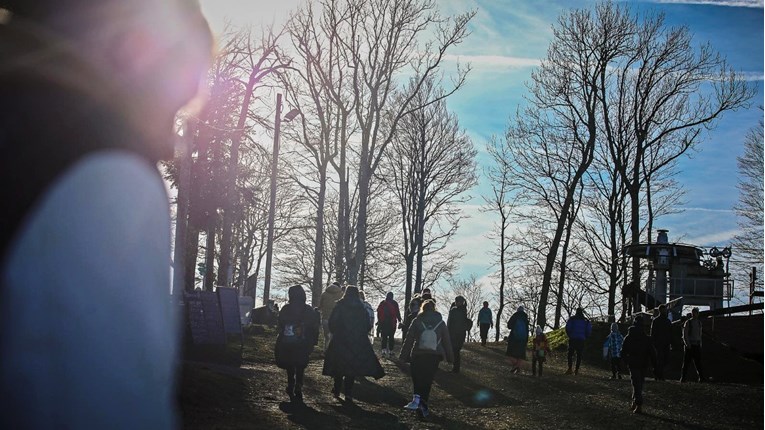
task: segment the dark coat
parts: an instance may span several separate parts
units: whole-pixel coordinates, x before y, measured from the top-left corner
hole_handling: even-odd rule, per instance
[[[585,340],[591,335],[592,327],[591,322],[581,314],[577,312],[577,314],[572,317],[567,321],[565,329],[567,335],[569,339],[580,340]]]
[[[293,304],[289,303],[283,307],[279,313],[277,325],[278,331],[275,348],[275,357],[277,366],[284,369],[291,367],[305,368],[308,364],[310,353],[318,340],[320,321],[320,314],[307,304]],[[299,338],[295,342],[285,341],[284,331],[289,325],[296,331],[300,331],[295,336]]]
[[[466,335],[467,333],[472,327],[473,322],[467,317],[467,308],[464,306],[458,306],[454,305],[450,310],[448,315],[447,324],[451,342],[453,347],[457,349],[461,349],[465,341]]]
[[[653,344],[658,348],[668,347],[671,344],[672,324],[670,320],[664,315],[660,315],[652,319],[651,328],[651,337]]]
[[[644,369],[648,367],[649,363],[655,363],[655,359],[654,350],[651,344],[650,338],[646,335],[642,327],[633,325],[628,329],[628,333],[623,342],[621,352],[621,356],[627,363],[630,368]]]
[[[529,334],[529,323],[527,314],[522,311],[517,311],[510,318],[507,325],[511,331],[508,340],[508,345],[506,355],[516,358],[526,359],[526,352]],[[519,320],[523,322],[523,326],[520,330],[516,329],[516,325]]]
[[[329,319],[329,328],[333,336],[326,351],[322,374],[330,376],[371,376],[378,379],[385,375],[384,371],[375,355],[368,337],[368,333],[371,328],[367,313],[361,301],[349,298],[343,298],[337,302]]]

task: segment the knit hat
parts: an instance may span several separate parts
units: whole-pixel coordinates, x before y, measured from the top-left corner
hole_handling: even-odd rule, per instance
[[[611,332],[617,332],[619,329],[618,324],[615,322],[611,324]]]
[[[523,305],[522,305],[518,307],[518,312],[525,312],[525,309]]]

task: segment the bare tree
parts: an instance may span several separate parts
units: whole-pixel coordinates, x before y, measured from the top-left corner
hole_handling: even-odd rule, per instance
[[[724,59],[707,44],[695,49],[692,43],[692,36],[687,27],[666,27],[663,15],[649,15],[642,19],[632,15],[626,10],[619,10],[618,15],[629,22],[633,30],[630,35],[629,50],[610,65],[617,71],[613,83],[604,79],[600,85],[605,135],[610,146],[612,162],[617,168],[628,191],[630,202],[629,220],[632,243],[639,243],[641,231],[641,194],[647,181],[657,172],[664,169],[700,142],[703,130],[711,127],[724,112],[743,107],[752,96],[754,89],[729,68]],[[640,282],[640,259],[632,258],[631,282]],[[640,304],[634,299],[632,309],[639,310]]]
[[[529,88],[529,106],[518,114],[514,124],[508,129],[507,138],[518,174],[517,181],[527,201],[551,211],[555,218],[552,240],[548,241],[537,317],[540,326],[546,326],[548,297],[560,246],[583,178],[593,160],[597,139],[600,98],[600,84],[609,70],[609,63],[624,52],[628,38],[629,23],[616,6],[608,3],[597,7],[594,13],[584,10],[570,11],[561,16],[553,30],[554,37],[540,68],[532,73],[532,81]]]
[[[233,244],[233,230],[238,214],[237,204],[240,200],[237,184],[239,169],[239,149],[245,134],[252,130],[254,116],[254,124],[264,122],[252,112],[253,95],[255,91],[266,84],[265,79],[269,76],[277,73],[286,67],[286,63],[278,47],[279,40],[283,33],[276,33],[271,29],[267,29],[261,36],[258,42],[254,44],[250,31],[242,31],[236,36],[240,41],[226,54],[239,70],[238,76],[234,79],[242,88],[240,108],[228,151],[228,165],[224,180],[223,195],[219,268],[217,275],[217,285],[229,286],[233,278],[233,261],[231,257]]]
[[[431,79],[423,84],[413,100],[415,104],[425,106],[404,116],[399,124],[396,136],[381,164],[379,179],[389,186],[399,205],[403,244],[403,256],[406,267],[405,301],[408,306],[412,293],[421,291],[425,282],[424,261],[426,256],[431,260],[443,255],[447,260],[431,261],[430,267],[441,273],[439,269],[453,265],[454,255],[442,252],[455,233],[463,216],[457,205],[466,201],[470,197],[465,194],[476,182],[475,167],[476,152],[471,141],[460,128],[457,117],[448,111],[439,89]],[[420,80],[416,78],[409,84],[416,85]],[[434,277],[429,282],[436,282],[438,278]],[[428,104],[433,98],[439,101]]]
[[[738,217],[740,233],[735,236],[733,242],[734,251],[739,262],[738,266],[748,272],[751,267],[758,267],[758,286],[762,285],[763,269],[763,141],[763,120],[761,119],[758,126],[751,129],[747,135],[744,144],[744,153],[737,158],[740,179],[737,185],[739,192],[739,202],[734,208]]]
[[[370,183],[387,147],[393,139],[399,122],[407,114],[422,107],[412,102],[423,83],[437,74],[443,58],[449,48],[460,43],[467,36],[467,24],[475,13],[469,13],[446,19],[439,16],[433,0],[383,0],[379,1],[345,0],[347,19],[338,21],[335,27],[343,44],[342,55],[352,68],[354,117],[360,128],[360,150],[359,154],[357,231],[355,252],[348,262],[348,282],[364,286],[364,260],[367,256],[367,224]],[[408,72],[419,79],[402,96],[394,97],[404,90],[396,85],[397,78]],[[454,88],[441,96],[446,97],[463,84],[466,71],[459,71]],[[422,44],[421,39],[432,33],[436,39]],[[332,7],[337,3],[326,1],[324,7]],[[385,119],[389,127],[380,127]]]
[[[498,305],[496,313],[495,332],[495,342],[499,342],[501,326],[500,322],[505,304],[506,285],[508,270],[508,252],[510,245],[508,238],[510,223],[510,216],[514,206],[511,195],[512,183],[510,176],[513,170],[509,164],[510,158],[507,146],[503,145],[497,141],[496,137],[492,137],[487,149],[491,157],[491,163],[485,172],[491,184],[491,196],[483,196],[485,204],[482,210],[498,214],[499,219],[494,225],[494,229],[490,234],[490,239],[497,241],[497,249],[492,252],[495,257],[499,266]]]

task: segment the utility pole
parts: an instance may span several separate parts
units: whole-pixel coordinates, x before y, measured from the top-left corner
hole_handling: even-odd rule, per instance
[[[263,306],[267,306],[270,295],[270,291],[273,247],[276,191],[276,185],[277,169],[279,146],[279,140],[281,120],[282,96],[279,92],[277,95],[275,119],[274,139],[272,156],[270,184],[270,199],[268,219],[268,226],[265,275],[263,298]]]

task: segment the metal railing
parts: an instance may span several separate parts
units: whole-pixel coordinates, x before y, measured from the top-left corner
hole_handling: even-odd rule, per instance
[[[732,297],[734,281],[730,280],[715,278],[686,278],[682,279],[670,279],[670,294],[677,296],[694,297],[714,299],[723,299],[728,300]]]

